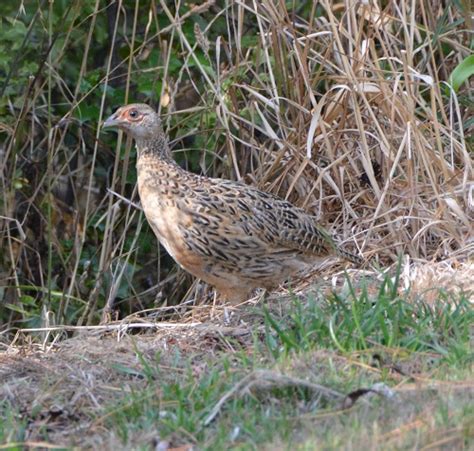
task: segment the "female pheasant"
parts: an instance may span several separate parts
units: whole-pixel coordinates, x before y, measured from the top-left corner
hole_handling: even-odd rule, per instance
[[[361,260],[339,248],[325,230],[317,224],[316,218],[309,215],[303,210],[280,198],[247,185],[232,181],[196,175],[181,168],[172,158],[169,146],[158,115],[151,107],[145,104],[131,104],[120,108],[104,122],[103,127],[115,127],[121,129],[135,140],[138,153],[137,165],[139,194],[146,217],[158,239],[178,264],[190,273],[212,285],[230,302],[239,302],[247,299],[251,291],[256,288],[272,289],[296,273],[333,253],[359,264]]]

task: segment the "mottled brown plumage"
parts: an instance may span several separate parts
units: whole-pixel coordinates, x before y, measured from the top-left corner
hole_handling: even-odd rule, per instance
[[[139,195],[147,220],[161,243],[175,260],[188,272],[212,285],[227,299],[233,302],[244,301],[255,287],[272,289],[293,275],[331,254],[336,254],[358,263],[360,259],[340,249],[325,230],[317,224],[316,219],[283,199],[238,182],[195,175],[179,167],[173,159],[157,113],[146,104],[133,104],[122,107],[104,123],[104,127],[118,127],[135,139],[138,152],[137,166]]]

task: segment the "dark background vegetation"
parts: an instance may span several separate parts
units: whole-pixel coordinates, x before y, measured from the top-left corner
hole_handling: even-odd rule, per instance
[[[343,240],[383,266],[394,262],[401,253],[419,262],[449,260],[451,264],[464,261],[468,255],[472,201],[472,94],[469,90],[469,61],[463,65],[472,48],[467,2],[455,1],[418,2],[412,12],[407,2],[386,1],[375,4],[300,1],[226,2],[57,0],[53,1],[2,1],[0,39],[0,327],[97,323],[106,304],[119,316],[165,304],[203,296],[203,290],[182,273],[159,247],[141,212],[125,199],[136,202],[135,150],[127,138],[100,131],[100,122],[119,106],[132,101],[151,103],[162,113],[178,162],[194,172],[246,181],[283,196],[308,209]],[[453,73],[457,76],[456,93],[446,85]]]

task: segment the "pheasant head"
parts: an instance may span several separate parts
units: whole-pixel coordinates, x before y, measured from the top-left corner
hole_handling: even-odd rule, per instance
[[[145,154],[152,154],[161,157],[172,158],[169,149],[166,137],[163,131],[159,115],[149,105],[136,103],[127,105],[120,108],[103,122],[103,128],[117,128],[123,131],[135,140],[139,154],[139,157]]]

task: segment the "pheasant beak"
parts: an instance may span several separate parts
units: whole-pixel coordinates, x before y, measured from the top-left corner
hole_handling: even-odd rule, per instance
[[[102,128],[107,128],[118,127],[121,125],[121,121],[118,116],[117,112],[113,114],[104,121],[102,125]]]

